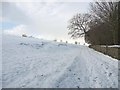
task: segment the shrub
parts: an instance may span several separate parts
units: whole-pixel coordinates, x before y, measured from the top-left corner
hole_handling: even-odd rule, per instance
[[[56,38],[54,41],[57,42]]]
[[[75,41],[75,44],[77,44],[77,41]]]
[[[27,35],[26,34],[22,34],[22,37],[27,37]]]

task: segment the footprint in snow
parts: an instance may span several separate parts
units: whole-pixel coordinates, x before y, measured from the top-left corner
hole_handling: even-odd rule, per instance
[[[109,73],[109,78],[112,74],[113,73]]]
[[[119,70],[120,72],[120,67]]]
[[[98,77],[95,77],[96,80]]]
[[[20,45],[30,45],[25,43],[24,43],[20,43]]]
[[[92,80],[95,82],[96,82],[96,80]]]
[[[107,73],[106,71],[105,74]]]
[[[96,82],[96,79],[99,77],[95,77],[93,81]]]
[[[105,68],[108,69],[108,67]]]
[[[80,80],[80,78],[77,79]]]
[[[58,85],[57,88],[59,87]]]
[[[43,74],[40,76],[45,76]]]

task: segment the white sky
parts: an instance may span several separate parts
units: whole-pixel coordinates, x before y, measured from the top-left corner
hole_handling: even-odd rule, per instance
[[[70,18],[77,13],[84,13],[88,12],[89,4],[89,2],[57,2],[54,0],[51,1],[53,2],[46,1],[48,2],[34,2],[31,0],[29,1],[31,2],[6,2],[2,3],[2,13],[0,17],[1,22],[3,22],[6,24],[5,27],[12,25],[12,28],[10,28],[4,29],[4,32],[16,35],[20,35],[24,33],[25,33],[28,35],[32,35],[45,39],[51,40],[56,39],[60,40],[61,39],[64,41],[68,40],[69,41],[73,41],[67,33],[68,33],[68,29],[67,28],[68,22]],[[84,41],[80,39],[79,40],[82,44]],[[8,23],[9,21],[9,25]]]

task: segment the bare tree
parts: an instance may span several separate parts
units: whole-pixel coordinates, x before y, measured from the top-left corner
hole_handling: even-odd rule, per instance
[[[104,0],[101,1],[103,2],[98,2],[92,3],[90,4],[91,10],[92,13],[94,17],[97,21],[98,23],[98,21],[104,23],[106,23],[111,29],[113,33],[113,38],[114,44],[117,44],[118,37],[117,39],[118,35],[117,37],[118,29],[118,2],[112,2],[114,1],[108,2],[107,2]]]
[[[69,32],[68,35],[71,35],[72,38],[78,38],[85,35],[88,30],[89,29],[88,24],[89,23],[91,19],[90,20],[91,15],[87,14],[76,14],[75,17],[74,15],[72,19],[70,19],[68,27]]]

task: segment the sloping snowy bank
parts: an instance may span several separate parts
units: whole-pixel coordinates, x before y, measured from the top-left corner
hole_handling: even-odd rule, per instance
[[[91,49],[85,46],[81,46],[69,44],[59,43],[32,38],[28,38],[18,37],[7,35],[3,35],[2,62],[2,87],[5,88],[49,88],[56,88],[54,87],[61,88],[90,88],[88,87],[95,88],[110,88],[110,87],[114,88],[118,88],[118,62],[117,60],[110,57],[102,54]]]

